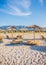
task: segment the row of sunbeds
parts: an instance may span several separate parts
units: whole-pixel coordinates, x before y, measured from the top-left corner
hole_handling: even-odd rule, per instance
[[[41,40],[38,40],[39,39],[31,40],[31,39],[30,40],[23,40],[23,37],[21,35],[16,36],[16,37],[11,39],[7,36],[7,38],[5,39],[5,42],[4,42],[4,39],[3,40],[4,43],[6,42],[6,43],[9,43],[8,41],[10,41],[10,43],[14,44],[23,43],[23,42],[27,44],[40,45],[41,44]],[[46,38],[44,36],[42,36],[42,40],[45,40],[46,41]],[[7,41],[6,41],[7,40]],[[10,41],[11,40],[11,41]]]

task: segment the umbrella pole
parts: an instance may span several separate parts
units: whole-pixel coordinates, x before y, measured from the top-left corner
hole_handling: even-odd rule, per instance
[[[13,38],[13,29],[12,31],[12,40]]]
[[[24,31],[23,33],[23,40],[24,38]]]
[[[35,27],[34,29],[34,43],[35,41]]]

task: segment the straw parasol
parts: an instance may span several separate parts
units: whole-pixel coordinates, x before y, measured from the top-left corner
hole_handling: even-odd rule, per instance
[[[26,28],[33,28],[34,30],[33,29],[34,33],[33,31],[34,39],[34,43],[35,41],[35,31],[36,29],[40,31],[42,28],[36,25],[31,25],[33,26],[29,26]]]
[[[6,29],[11,30],[16,30],[15,26],[10,26]]]

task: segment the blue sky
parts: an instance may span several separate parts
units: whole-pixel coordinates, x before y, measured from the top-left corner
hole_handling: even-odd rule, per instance
[[[34,25],[35,24],[41,26],[46,27],[46,0],[0,0],[0,26],[7,25]]]

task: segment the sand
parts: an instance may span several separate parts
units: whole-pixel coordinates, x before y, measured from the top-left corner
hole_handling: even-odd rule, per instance
[[[12,45],[10,44],[0,43],[0,65],[46,65],[46,46],[34,46],[21,44]]]
[[[5,38],[6,38],[6,34],[7,35],[10,37],[16,37],[18,35],[22,35],[24,39],[26,39],[24,38],[30,39],[34,37],[34,32],[24,32],[26,33],[22,32],[18,32],[14,33],[9,33],[3,34],[5,33],[0,33],[0,38],[1,36]],[[40,38],[42,34],[46,39],[46,32],[38,32],[36,33],[35,34],[35,38]]]
[[[43,45],[38,46],[34,45],[33,46],[31,45],[17,44],[13,45],[9,43],[0,43],[0,65],[46,65],[46,40],[45,42],[42,40]],[[13,36],[16,37],[18,35],[23,35],[24,40],[25,39],[28,39],[29,37],[29,39],[33,38],[33,33],[14,33]],[[40,34],[44,35],[46,38],[46,33],[36,33],[35,36],[36,38],[40,38],[41,37]],[[5,37],[6,34],[2,34],[4,33],[0,34],[1,35],[3,35]],[[10,32],[8,35],[11,36]],[[6,42],[6,41],[5,40],[5,42]]]

